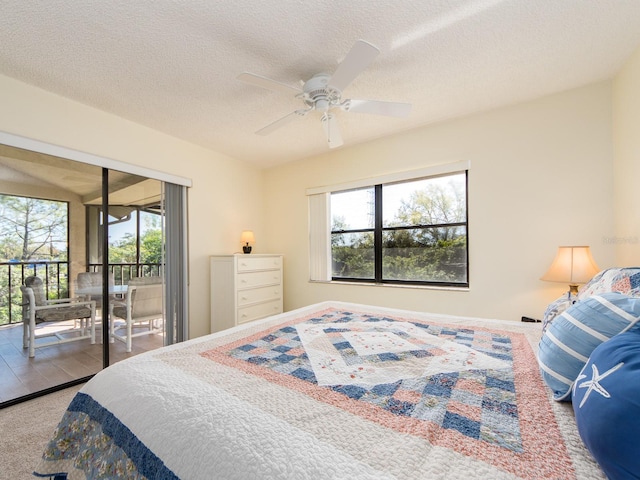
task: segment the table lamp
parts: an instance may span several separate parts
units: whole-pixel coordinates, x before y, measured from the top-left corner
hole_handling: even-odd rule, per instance
[[[241,235],[241,242],[243,245],[243,252],[246,254],[250,254],[252,249],[252,247],[248,244],[250,243],[254,243],[255,239],[253,231],[243,231]]]
[[[548,270],[540,279],[544,281],[560,282],[569,284],[569,298],[578,294],[578,285],[588,282],[595,274],[599,272],[599,268],[592,257],[589,246],[559,246],[556,256]]]

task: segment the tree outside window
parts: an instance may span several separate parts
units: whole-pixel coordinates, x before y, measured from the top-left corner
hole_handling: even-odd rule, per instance
[[[46,200],[8,195],[0,195],[0,256],[3,261],[24,261],[50,260],[66,261],[68,257],[68,204],[64,202]]]
[[[24,275],[37,275],[43,278],[50,296],[54,298],[67,296],[68,288],[68,203],[34,198],[0,194],[0,325],[8,323],[10,319],[21,319],[21,296],[15,293],[21,283]]]

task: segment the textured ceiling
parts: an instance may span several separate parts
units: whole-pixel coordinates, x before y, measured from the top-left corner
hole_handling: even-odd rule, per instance
[[[225,1],[199,0],[1,0],[0,5],[0,73],[228,155],[266,167],[326,152],[326,141],[316,111],[264,137],[253,132],[302,106],[301,101],[286,93],[267,90],[239,82],[236,77],[247,70],[294,86],[320,72],[332,73],[358,38],[374,44],[382,51],[373,62],[342,94],[346,98],[408,102],[414,106],[406,119],[342,112],[336,113],[346,147],[441,120],[509,104],[611,78],[640,43],[640,0],[310,0],[247,0]]]

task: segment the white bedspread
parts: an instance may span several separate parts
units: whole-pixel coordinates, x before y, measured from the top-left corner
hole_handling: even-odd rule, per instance
[[[58,473],[60,478],[284,479],[467,479],[564,478],[596,479],[605,478],[578,438],[570,406],[553,402],[541,381],[534,353],[542,326],[535,324],[445,316],[334,302],[324,302],[198,339],[139,355],[103,370],[82,388],[69,408],[35,472],[39,477]]]

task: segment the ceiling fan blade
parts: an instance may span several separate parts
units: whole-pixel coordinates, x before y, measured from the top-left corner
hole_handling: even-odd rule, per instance
[[[278,129],[290,123],[297,118],[306,116],[311,109],[306,110],[298,110],[294,111],[283,117],[273,122],[259,130],[255,132],[258,135],[264,136],[269,134]]]
[[[345,58],[340,64],[329,81],[329,85],[341,91],[349,85],[363,70],[367,68],[374,59],[380,53],[377,48],[369,43],[362,40],[358,40],[351,49]]]
[[[343,145],[343,142],[338,125],[334,115],[330,113],[324,113],[321,119],[327,140],[329,148],[335,148]]]
[[[258,75],[246,72],[245,72],[237,76],[237,79],[245,83],[270,90],[290,94],[294,92],[297,93],[301,93],[301,89],[272,79]]]
[[[351,99],[346,101],[343,107],[345,111],[351,112],[382,115],[404,118],[408,116],[413,105],[406,103],[391,102],[368,100],[355,100]]]

